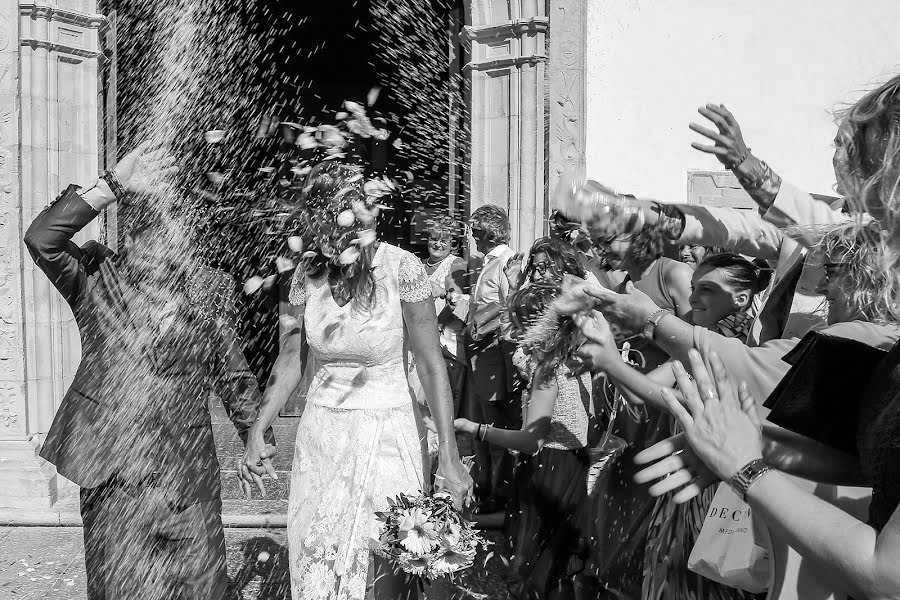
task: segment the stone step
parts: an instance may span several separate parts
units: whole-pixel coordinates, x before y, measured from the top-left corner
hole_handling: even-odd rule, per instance
[[[0,461],[1,466],[3,462],[10,461],[19,461],[31,459],[35,459],[38,455],[38,447],[30,441],[16,440],[0,440],[0,454],[3,458]]]
[[[34,505],[35,508],[42,508],[44,501],[49,507],[57,498],[57,485],[51,469],[37,465],[7,464],[0,466],[0,507],[7,508],[28,508]]]

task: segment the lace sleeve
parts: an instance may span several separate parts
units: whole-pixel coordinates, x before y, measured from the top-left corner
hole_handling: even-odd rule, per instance
[[[426,271],[420,260],[410,253],[405,253],[400,262],[399,271],[399,278],[400,297],[403,302],[418,302],[430,298],[432,294],[430,282]]]
[[[305,273],[301,268],[297,268],[293,274],[289,296],[289,303],[295,306],[300,306],[305,304],[306,300],[306,284],[307,278]]]

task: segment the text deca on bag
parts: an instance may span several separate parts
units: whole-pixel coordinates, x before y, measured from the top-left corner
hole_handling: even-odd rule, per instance
[[[689,569],[709,579],[753,593],[760,593],[768,589],[771,573],[770,553],[771,543],[767,528],[751,515],[750,507],[724,482],[718,487],[688,561]]]

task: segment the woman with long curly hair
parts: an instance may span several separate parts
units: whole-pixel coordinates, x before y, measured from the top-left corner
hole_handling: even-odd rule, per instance
[[[574,322],[569,318],[559,323],[554,334],[538,347],[525,347],[534,367],[527,393],[523,397],[523,424],[520,430],[507,430],[461,418],[455,421],[456,430],[518,452],[512,500],[507,512],[508,526],[514,549],[507,579],[510,597],[518,599],[593,597],[594,584],[589,569],[591,527],[590,510],[585,482],[588,468],[588,441],[593,410],[591,377],[588,372],[573,377],[566,364],[582,339]],[[519,334],[539,317],[561,290],[558,280],[534,281],[511,294],[508,305],[513,329]]]
[[[304,327],[316,368],[297,433],[288,510],[288,538],[292,595],[295,600],[308,598],[362,600],[373,587],[375,598],[407,600],[418,596],[414,583],[370,550],[380,531],[375,512],[387,510],[387,499],[403,493],[414,494],[427,488],[421,421],[407,379],[406,348],[411,348],[439,439],[437,488],[450,492],[459,508],[471,489],[471,480],[460,460],[453,430],[453,408],[446,368],[441,355],[431,286],[421,261],[408,252],[374,239],[377,205],[365,195],[360,171],[335,163],[321,163],[310,172],[294,222],[304,250],[290,289],[291,328],[284,338],[258,419],[250,431],[243,466],[258,473],[260,461],[268,456],[262,444],[262,435],[301,380],[301,331]]]

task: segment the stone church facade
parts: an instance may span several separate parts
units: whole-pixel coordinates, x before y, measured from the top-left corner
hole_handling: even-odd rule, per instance
[[[29,222],[69,182],[89,182],[116,152],[104,142],[104,94],[111,91],[100,87],[105,63],[100,39],[110,34],[110,22],[99,12],[97,0],[0,0],[0,517],[6,522],[27,522],[30,514],[50,514],[55,503],[75,493],[74,486],[36,455],[80,359],[80,343],[71,312],[28,255],[21,240]],[[470,122],[469,210],[488,202],[507,206],[513,225],[513,242],[522,248],[544,232],[549,192],[564,169],[584,163],[584,75],[585,3],[581,0],[466,0],[461,34],[471,49],[466,71]],[[76,241],[115,239],[115,215],[106,215],[92,224]]]

